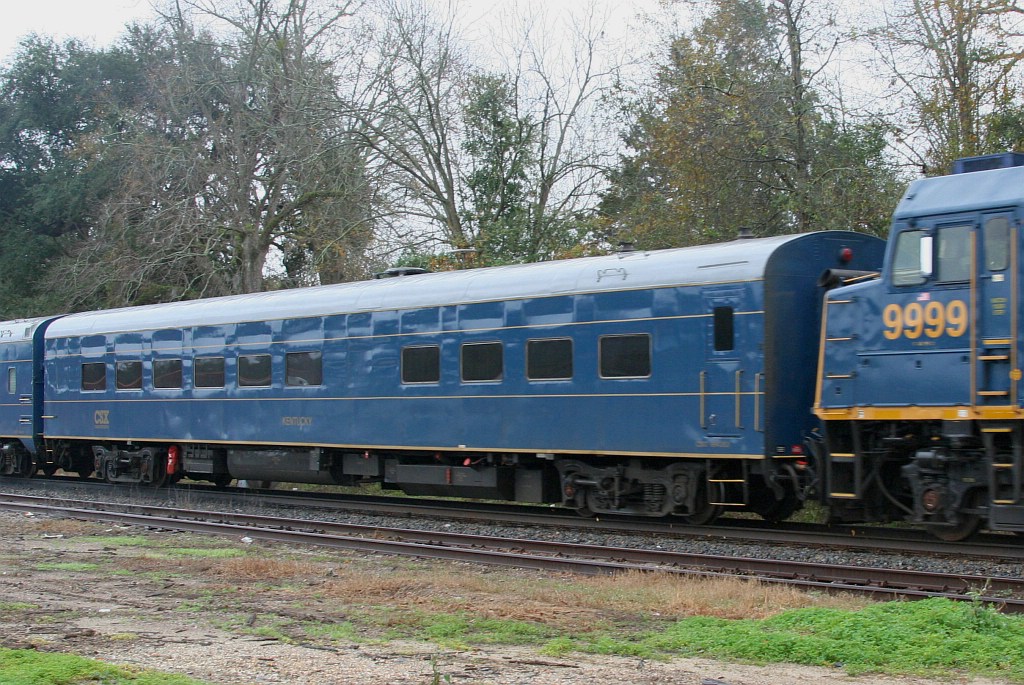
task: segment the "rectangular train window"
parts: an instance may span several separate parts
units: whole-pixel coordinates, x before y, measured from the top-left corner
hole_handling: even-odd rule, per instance
[[[237,361],[237,379],[239,387],[267,387],[271,385],[272,360],[270,354],[260,354],[258,355],[239,355]]]
[[[7,390],[9,394],[16,394],[17,389],[16,376],[16,370],[13,366],[8,368],[7,386]]]
[[[157,359],[153,361],[153,379],[154,387],[166,389],[181,389],[183,386],[182,359]]]
[[[600,375],[604,378],[634,378],[647,377],[651,375],[651,336],[647,334],[633,334],[631,335],[622,335],[604,336],[599,339]]]
[[[720,306],[713,309],[713,345],[715,351],[730,351],[735,348],[734,315],[734,311],[732,307],[726,306]]]
[[[82,372],[81,387],[82,391],[101,391],[106,390],[106,364],[103,362],[88,362],[81,365]]]
[[[985,223],[983,237],[986,268],[990,271],[1003,271],[1009,266],[1010,242],[1010,226],[1008,218],[1003,216],[988,219]]]
[[[225,361],[223,357],[197,357],[194,361],[194,385],[198,388],[219,388],[224,387],[225,381]]]
[[[939,228],[936,234],[937,253],[936,258],[937,270],[936,275],[938,283],[947,283],[966,282],[970,280],[971,272],[971,237],[973,229],[972,225],[958,225]]]
[[[548,339],[528,340],[527,345],[527,379],[532,380],[564,380],[571,379],[573,375],[573,353],[572,340],[567,338],[561,339]]]
[[[461,378],[465,382],[501,381],[503,374],[503,345],[499,342],[489,342],[485,343],[466,343],[461,346]]]
[[[401,368],[402,383],[437,383],[440,379],[440,346],[433,345],[431,346],[410,346],[402,349]]]
[[[894,286],[920,285],[925,282],[925,277],[921,270],[921,245],[924,232],[917,230],[900,232],[897,237],[893,255],[892,282]]]
[[[322,355],[320,351],[286,353],[286,386],[319,386],[323,383]]]
[[[117,390],[142,390],[142,364],[141,360],[120,360],[115,363],[115,386]]]

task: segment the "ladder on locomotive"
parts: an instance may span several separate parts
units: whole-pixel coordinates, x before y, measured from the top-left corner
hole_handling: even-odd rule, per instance
[[[981,430],[986,457],[989,463],[989,490],[993,506],[1020,505],[1024,485],[1024,448],[1020,424],[1012,423],[984,425]]]

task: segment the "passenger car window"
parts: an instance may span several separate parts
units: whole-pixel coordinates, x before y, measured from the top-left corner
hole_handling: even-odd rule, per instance
[[[270,354],[261,354],[259,355],[242,355],[238,357],[237,378],[239,387],[267,387],[271,385],[272,360]]]
[[[573,375],[573,351],[571,339],[548,339],[528,340],[527,345],[527,378],[531,380],[564,380],[571,379]]]
[[[321,386],[323,377],[322,366],[322,353],[317,351],[288,353],[286,357],[286,384],[290,386]]]
[[[183,386],[182,359],[158,359],[153,361],[153,377],[154,387],[166,389],[181,389]]]
[[[486,343],[466,343],[461,346],[461,376],[463,381],[472,382],[501,380],[503,375],[503,348],[500,342],[490,342]]]
[[[106,364],[102,362],[90,362],[81,364],[82,373],[81,388],[84,391],[99,391],[106,390]]]
[[[436,346],[411,346],[402,349],[401,374],[403,383],[437,383],[440,379],[440,348]]]
[[[224,357],[197,357],[194,361],[194,385],[198,388],[217,388],[224,387],[225,382],[224,361]]]
[[[617,378],[646,377],[651,375],[651,337],[647,334],[604,336],[599,339],[600,375],[605,378]]]
[[[116,362],[115,367],[115,387],[119,390],[142,390],[142,364],[141,360],[121,360]]]

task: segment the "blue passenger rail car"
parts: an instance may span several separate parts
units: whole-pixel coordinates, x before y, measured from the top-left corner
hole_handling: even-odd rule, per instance
[[[697,247],[457,272],[417,275],[338,285],[70,315],[51,323],[46,333],[46,434],[55,451],[80,459],[87,450],[98,472],[111,481],[158,483],[184,475],[224,482],[233,478],[322,483],[374,481],[410,492],[560,502],[584,511],[653,515],[680,514],[707,521],[728,505],[782,518],[799,505],[801,443],[817,422],[811,413],[823,289],[817,281],[824,270],[871,271],[881,266],[884,242],[853,232],[819,232]]]
[[[994,530],[1024,531],[1024,503],[1022,499],[1022,453],[1024,449],[1020,348],[1021,221],[1024,217],[1024,178],[1023,155],[970,159],[957,166],[958,174],[920,180],[910,186],[895,213],[882,279],[829,292],[816,413],[825,426],[826,440],[818,454],[826,480],[822,493],[836,518],[851,520],[909,519],[924,524],[941,537],[960,540],[984,522]]]
[[[0,413],[0,475],[30,475],[35,472],[33,456],[43,445],[42,435],[43,429],[42,411],[43,401],[42,386],[43,382],[42,361],[43,335],[52,317],[0,322]]]

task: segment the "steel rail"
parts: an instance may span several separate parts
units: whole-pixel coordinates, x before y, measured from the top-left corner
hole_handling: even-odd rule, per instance
[[[1018,537],[1002,534],[991,534],[960,542],[940,541],[922,530],[862,525],[839,525],[829,526],[786,522],[773,524],[747,519],[723,519],[711,525],[697,526],[672,520],[650,520],[612,516],[584,518],[567,509],[532,505],[508,505],[489,503],[364,495],[346,495],[235,488],[225,489],[202,485],[179,485],[172,488],[142,489],[148,497],[161,497],[167,502],[182,493],[195,494],[208,499],[251,502],[258,501],[268,504],[394,516],[419,516],[469,521],[500,522],[517,525],[554,526],[596,531],[612,531],[686,538],[698,537],[727,540],[748,540],[764,543],[813,546],[853,550],[911,552],[926,554],[1024,562],[1024,541]],[[113,485],[96,481],[83,481],[57,476],[44,481],[71,489],[88,488],[139,491],[139,486]],[[38,479],[0,482],[4,484],[30,485]]]
[[[1024,580],[1016,578],[987,578],[894,569],[868,568],[801,562],[610,547],[391,528],[151,506],[72,501],[55,503],[45,498],[0,494],[0,508],[45,513],[210,534],[240,536],[290,543],[310,544],[366,552],[392,554],[585,574],[606,574],[630,570],[667,572],[706,577],[754,577],[764,581],[832,591],[848,591],[892,597],[948,597],[996,604],[1008,611],[1024,612]]]

